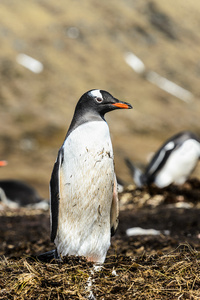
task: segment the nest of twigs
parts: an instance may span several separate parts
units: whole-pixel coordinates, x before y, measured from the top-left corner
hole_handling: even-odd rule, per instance
[[[85,299],[94,297],[98,299],[199,299],[200,293],[200,252],[196,251],[186,244],[180,246],[172,252],[167,254],[158,253],[154,255],[142,255],[135,258],[123,255],[108,257],[104,265],[100,270],[94,271],[93,265],[78,257],[67,257],[61,262],[42,263],[38,261],[29,258],[13,259],[2,258],[0,266],[0,299]]]

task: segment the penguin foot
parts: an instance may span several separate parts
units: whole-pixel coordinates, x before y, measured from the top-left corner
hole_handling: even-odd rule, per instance
[[[57,251],[57,249],[52,249],[54,250],[51,250],[47,252],[37,255],[36,257],[39,261],[48,263],[52,261],[53,260],[58,260],[60,261],[61,259],[58,254]]]

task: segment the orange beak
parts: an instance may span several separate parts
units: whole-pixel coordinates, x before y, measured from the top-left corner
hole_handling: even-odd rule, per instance
[[[133,107],[129,104],[130,105],[123,103],[119,103],[121,102],[117,103],[114,103],[113,105],[119,108],[125,109],[129,109]]]
[[[2,161],[4,160],[0,161],[0,168],[2,166],[6,166],[7,165],[7,161]]]

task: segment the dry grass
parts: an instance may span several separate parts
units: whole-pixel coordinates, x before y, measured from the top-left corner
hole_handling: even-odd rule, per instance
[[[9,163],[0,176],[25,180],[33,184],[41,191],[43,196],[48,197],[48,185],[52,168],[58,149],[62,142],[71,119],[76,102],[82,93],[89,89],[98,87],[109,90],[115,96],[132,103],[135,109],[126,114],[118,112],[108,117],[108,122],[111,129],[117,173],[123,180],[130,177],[123,161],[124,157],[128,156],[135,161],[146,163],[145,157],[151,152],[156,150],[165,139],[179,130],[189,129],[199,133],[199,79],[200,75],[199,58],[199,45],[200,41],[199,24],[200,3],[196,0],[187,1],[129,1],[98,1],[88,0],[84,4],[80,1],[63,1],[57,2],[52,0],[30,1],[21,0],[21,2],[3,1],[0,6],[0,14],[2,26],[1,32],[0,78],[2,83],[0,92],[1,104],[0,118],[1,132],[0,152],[3,159],[7,159]],[[1,222],[0,251],[7,256],[0,261],[0,299],[86,299],[92,290],[97,299],[200,299],[199,261],[200,253],[193,249],[200,244],[197,237],[191,248],[187,243],[170,252],[182,241],[186,231],[196,238],[199,224],[196,216],[195,222],[185,209],[181,214],[177,208],[171,219],[167,218],[163,228],[172,223],[172,238],[158,237],[153,245],[153,239],[142,238],[142,242],[134,237],[126,241],[117,239],[118,254],[109,256],[106,261],[102,270],[94,274],[91,291],[88,286],[88,280],[91,276],[92,265],[79,258],[67,258],[61,263],[44,264],[26,257],[20,253],[33,254],[38,251],[49,250],[49,221],[46,215],[30,216],[21,211],[15,216],[13,211],[6,216],[1,212]],[[186,187],[183,195],[175,190],[167,191],[162,196],[153,190],[147,195],[142,195],[137,191],[128,191],[122,198],[128,203],[121,213],[126,220],[128,211],[131,226],[134,222],[140,226],[146,225],[146,219],[156,225],[159,217],[163,222],[166,209],[158,210],[156,222],[151,210],[155,203],[174,203],[174,199],[181,201],[193,201],[192,206],[198,215],[199,188],[193,188],[193,197]],[[194,95],[194,103],[188,105],[160,90],[132,71],[124,61],[125,51],[132,51],[143,60],[148,69],[153,70],[191,91]],[[16,64],[16,55],[22,51],[44,63],[44,72],[37,75]],[[171,39],[166,33],[167,27],[162,30],[155,24],[155,20],[163,17],[163,13],[168,17],[172,35],[177,38]],[[79,39],[70,39],[66,33],[72,25],[80,30]],[[174,229],[185,217],[189,220],[187,229],[173,234]],[[31,148],[23,148],[23,141],[31,141]],[[135,210],[135,206],[141,207],[142,215]],[[152,10],[152,2],[156,5],[156,12]],[[149,209],[146,216],[146,203]],[[200,175],[200,167],[196,174]],[[15,258],[7,257],[14,254]],[[167,209],[170,217],[171,210]],[[117,273],[115,277],[113,270]]]
[[[171,187],[161,190],[152,187],[149,191],[128,188],[120,197],[121,208],[120,215],[120,224],[116,235],[112,241],[112,245],[108,252],[108,256],[101,270],[94,272],[93,265],[78,257],[65,257],[62,262],[42,263],[32,256],[49,250],[54,247],[49,240],[49,216],[48,212],[20,210],[10,211],[1,211],[0,235],[0,250],[1,254],[0,267],[0,299],[89,299],[92,294],[98,299],[161,299],[165,300],[182,299],[200,299],[200,258],[199,235],[199,180],[191,180],[181,187]],[[170,233],[169,237],[162,234],[158,236],[140,236],[126,237],[125,230],[129,227],[140,226],[144,228],[155,228],[161,230],[168,229]],[[180,202],[180,196],[183,202],[192,204],[190,209],[180,209],[175,206]]]
[[[88,298],[92,291],[97,299],[196,299],[200,299],[200,252],[193,249],[187,244],[182,244],[175,250],[169,254],[158,253],[154,255],[148,255],[144,254],[138,257],[131,257],[123,255],[108,257],[102,269],[93,274],[92,269],[92,264],[86,262],[84,259],[76,257],[66,257],[63,262],[56,263],[56,262],[45,264],[29,258],[13,259],[2,259],[0,266],[0,299],[84,299]],[[91,287],[87,282],[92,282]]]

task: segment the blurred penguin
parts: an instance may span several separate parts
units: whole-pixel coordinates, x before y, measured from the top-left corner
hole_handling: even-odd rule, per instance
[[[150,162],[147,166],[143,172],[135,166],[128,158],[125,160],[127,165],[131,171],[136,186],[140,188],[147,185],[154,184],[159,188],[163,188],[173,183],[179,185],[184,183],[195,168],[200,158],[200,141],[198,137],[193,133],[188,131],[183,131],[173,136],[166,141],[154,155]]]
[[[47,200],[42,199],[34,188],[26,183],[18,180],[12,180],[8,179],[6,180],[0,180],[0,199],[4,204],[10,208],[14,208],[12,209],[23,207],[35,209],[39,209],[48,210],[49,206],[49,204]]]
[[[0,180],[0,201],[5,205],[10,208],[14,208],[13,209],[21,207],[31,208],[35,209],[39,209],[48,210],[49,206],[49,202],[48,201],[41,198],[35,189],[23,181],[8,179],[4,180]],[[4,161],[0,161],[0,167],[2,166],[6,166],[8,162]]]

